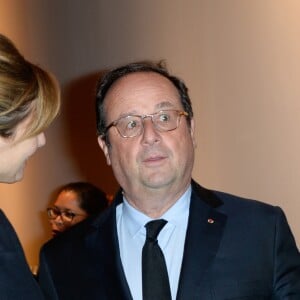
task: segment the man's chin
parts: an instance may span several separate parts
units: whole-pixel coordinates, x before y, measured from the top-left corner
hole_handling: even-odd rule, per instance
[[[149,188],[153,189],[157,189],[164,188],[170,185],[174,182],[173,178],[166,178],[166,176],[162,176],[157,174],[158,175],[152,176],[148,176],[148,177],[144,179],[144,185],[148,187]]]

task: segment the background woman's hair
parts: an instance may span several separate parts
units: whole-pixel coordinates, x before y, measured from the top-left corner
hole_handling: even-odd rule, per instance
[[[107,197],[105,193],[100,189],[94,185],[88,182],[73,182],[62,186],[57,190],[58,194],[65,191],[71,191],[75,193],[78,197],[78,201],[79,207],[83,210],[90,216],[95,215],[103,211],[108,206],[109,202]]]

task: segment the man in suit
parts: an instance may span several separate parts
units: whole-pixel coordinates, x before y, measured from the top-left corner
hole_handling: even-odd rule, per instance
[[[152,220],[163,219],[165,223],[157,238],[167,270],[169,297],[157,296],[152,300],[235,299],[286,299],[293,300],[300,299],[300,255],[284,214],[280,208],[252,200],[248,200],[224,193],[207,190],[196,183],[191,177],[194,160],[194,123],[192,107],[185,84],[178,78],[169,74],[162,64],[143,62],[126,65],[108,72],[97,86],[97,119],[98,141],[108,163],[112,168],[121,188],[110,208],[97,218],[85,221],[62,236],[49,242],[42,248],[39,280],[48,299],[106,299],[135,300],[148,299],[143,288],[145,271],[142,257],[146,234],[145,224]],[[161,284],[156,282],[153,289]]]

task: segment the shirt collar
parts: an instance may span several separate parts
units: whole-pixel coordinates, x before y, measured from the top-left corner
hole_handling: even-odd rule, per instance
[[[146,232],[145,231],[144,225],[152,219],[135,208],[129,204],[125,197],[123,195],[122,217],[128,229],[129,234],[134,238],[140,231]],[[188,218],[190,201],[191,193],[191,184],[183,195],[160,217],[166,220],[171,224],[175,226],[182,223],[182,221]]]

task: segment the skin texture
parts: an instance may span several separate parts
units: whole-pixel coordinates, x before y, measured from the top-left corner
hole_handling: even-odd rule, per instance
[[[76,193],[72,191],[62,191],[58,196],[55,202],[54,203],[54,207],[58,208],[61,211],[68,211],[76,214],[73,219],[72,222],[63,222],[61,216],[58,216],[54,219],[49,220],[51,228],[52,228],[52,235],[54,236],[64,231],[87,218],[87,214],[84,210],[79,207],[78,197]]]
[[[39,148],[45,145],[46,141],[44,133],[39,134],[25,139],[21,139],[26,131],[27,126],[30,121],[30,116],[24,120],[17,126],[14,134],[12,137],[6,138],[0,136],[0,182],[9,183],[13,183],[19,181],[23,178],[24,169],[27,161],[37,150]]]
[[[115,175],[123,190],[126,198],[132,206],[153,218],[159,217],[178,200],[185,191],[190,183],[193,164],[195,143],[194,138],[194,123],[192,119],[190,128],[185,117],[181,117],[180,124],[176,130],[165,132],[160,132],[155,129],[149,117],[144,120],[144,132],[139,136],[131,138],[122,138],[115,127],[109,128],[108,135],[110,145],[106,144],[104,140],[99,137],[98,142],[105,155],[108,164],[112,166]],[[104,102],[107,124],[121,117],[130,114],[137,114],[141,115],[154,113],[164,109],[170,109],[183,110],[177,90],[169,80],[161,75],[153,72],[139,72],[127,75],[116,81],[106,95]]]

